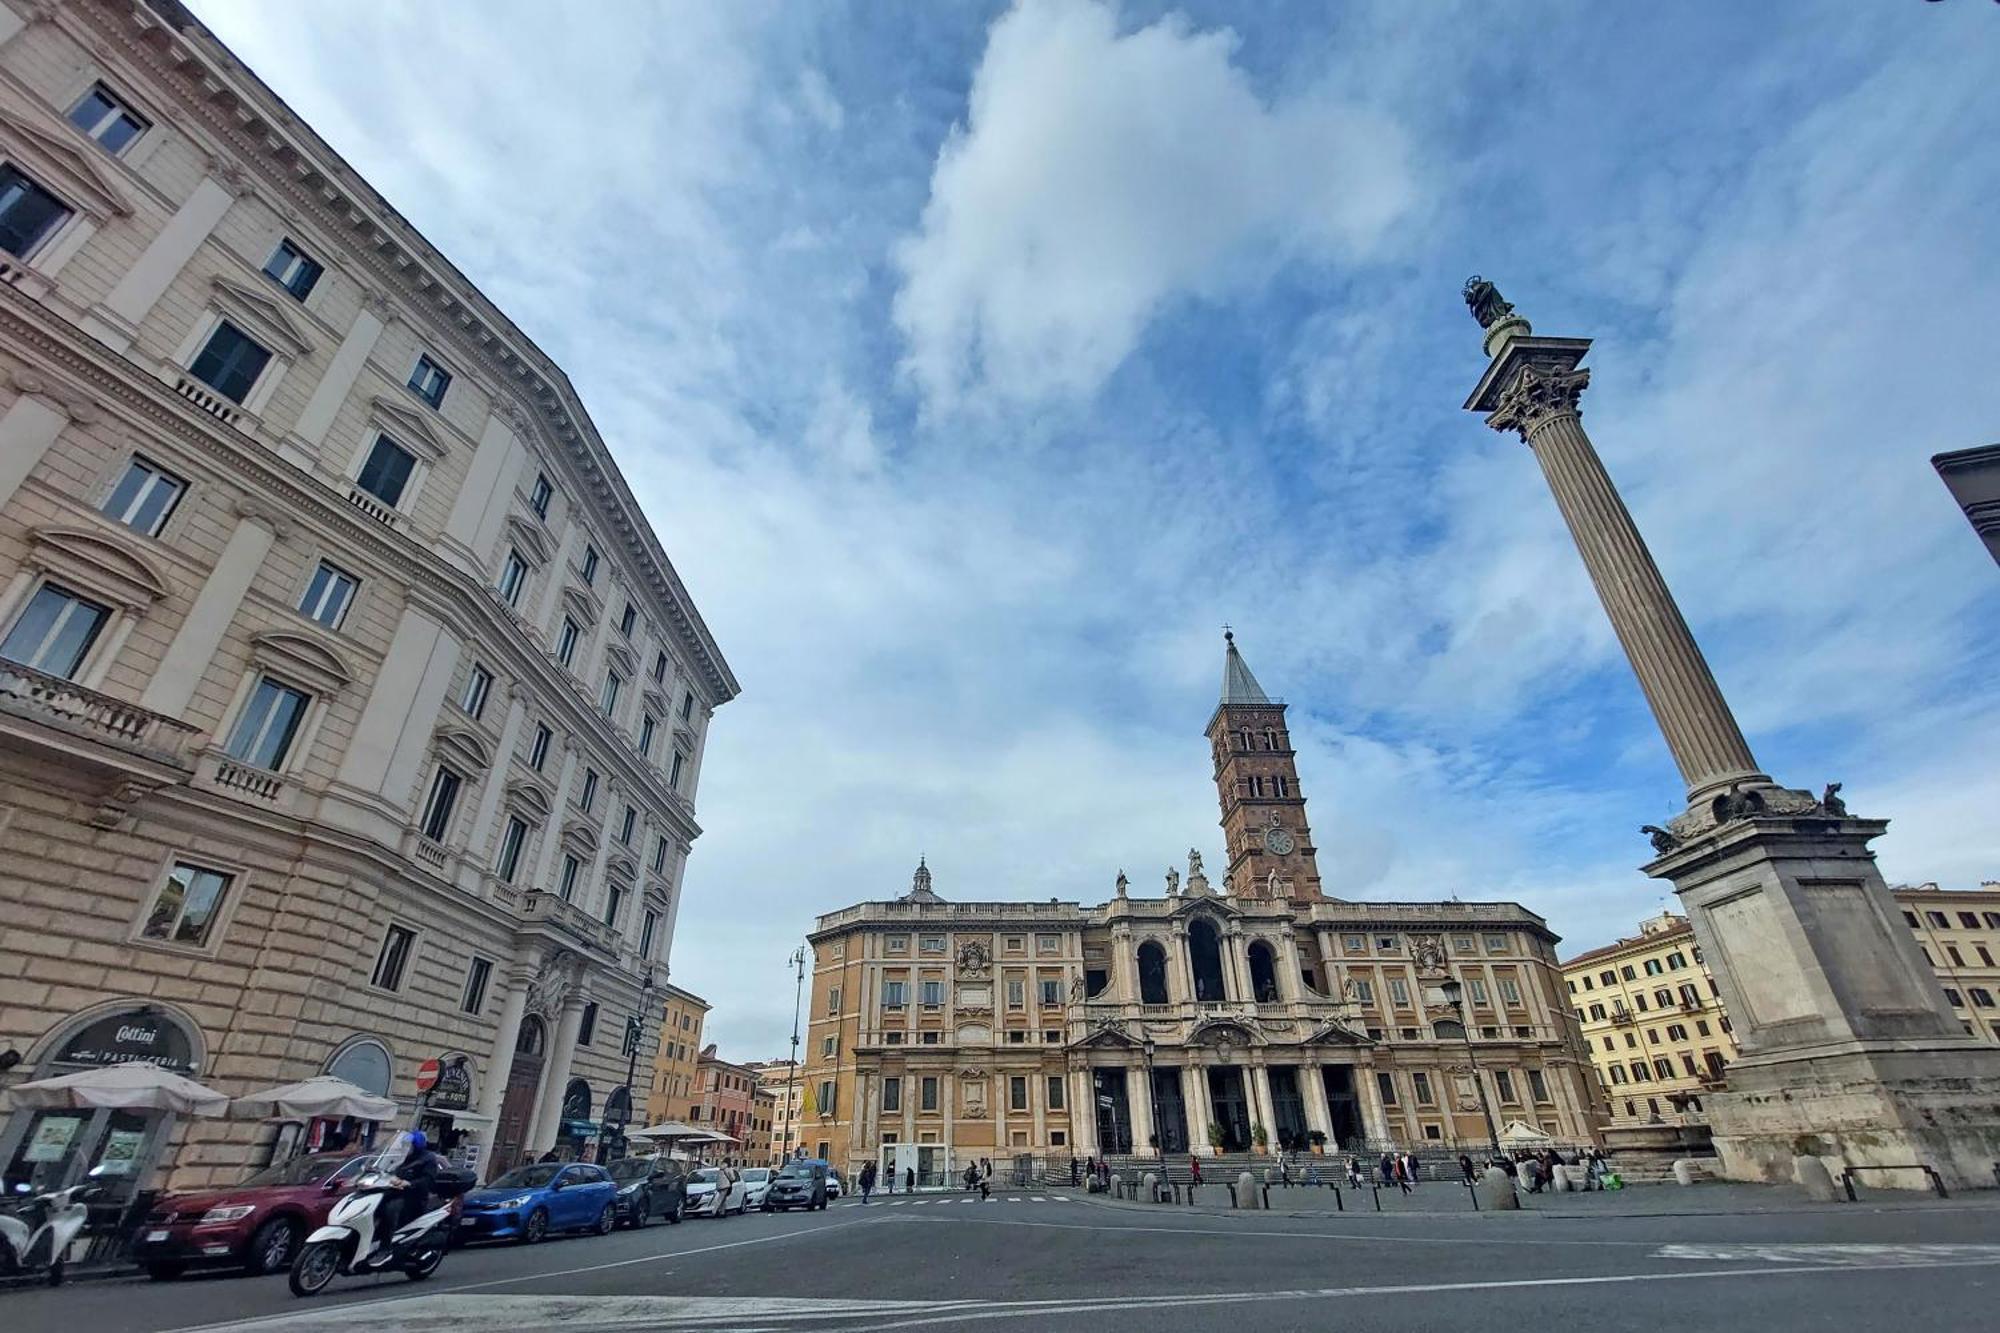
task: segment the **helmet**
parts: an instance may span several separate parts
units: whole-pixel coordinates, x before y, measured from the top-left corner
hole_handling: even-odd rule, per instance
[[[420,1130],[410,1132],[409,1141],[409,1150],[412,1156],[426,1152],[428,1148],[428,1140],[426,1134]]]

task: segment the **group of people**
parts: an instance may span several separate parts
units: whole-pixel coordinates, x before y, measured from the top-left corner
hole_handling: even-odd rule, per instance
[[[983,1158],[968,1164],[963,1175],[963,1185],[968,1192],[976,1188],[982,1199],[988,1198],[990,1191],[990,1184],[993,1174],[993,1167],[990,1159]]]
[[[1086,1184],[1091,1193],[1106,1192],[1110,1189],[1111,1170],[1108,1161],[1098,1158],[1080,1159],[1073,1156],[1070,1163],[1070,1183],[1073,1187]]]
[[[1553,1147],[1537,1152],[1512,1156],[1503,1153],[1494,1163],[1516,1180],[1517,1186],[1532,1194],[1542,1193],[1554,1180],[1554,1169],[1558,1166],[1583,1169],[1583,1178],[1579,1187],[1585,1190],[1602,1189],[1611,1173],[1609,1160],[1601,1149],[1592,1146],[1586,1153],[1566,1156]]]

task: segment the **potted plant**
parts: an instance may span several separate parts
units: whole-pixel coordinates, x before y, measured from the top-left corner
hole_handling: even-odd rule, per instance
[[[1269,1132],[1261,1123],[1253,1122],[1250,1129],[1251,1137],[1258,1151],[1262,1153],[1268,1151]]]
[[[1208,1140],[1212,1149],[1219,1153],[1224,1147],[1226,1140],[1226,1133],[1222,1125],[1216,1121],[1210,1121],[1207,1131]]]
[[[1327,1136],[1326,1132],[1319,1130],[1310,1130],[1307,1135],[1312,1151],[1315,1155],[1323,1155]]]

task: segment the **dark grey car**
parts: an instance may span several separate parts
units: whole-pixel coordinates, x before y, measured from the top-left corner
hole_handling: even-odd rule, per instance
[[[680,1162],[665,1158],[638,1158],[628,1157],[610,1163],[606,1169],[618,1187],[615,1199],[615,1216],[618,1224],[635,1228],[645,1226],[653,1217],[663,1217],[671,1223],[682,1221],[686,1203],[686,1173]]]
[[[787,1164],[773,1177],[763,1205],[764,1211],[785,1211],[792,1208],[823,1209],[827,1208],[828,1192],[826,1167],[821,1163],[793,1161]]]

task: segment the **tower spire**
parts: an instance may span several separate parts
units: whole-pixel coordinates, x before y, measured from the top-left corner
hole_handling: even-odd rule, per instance
[[[1220,699],[1221,705],[1267,705],[1270,701],[1243,659],[1234,642],[1233,631],[1225,629],[1226,654]]]

